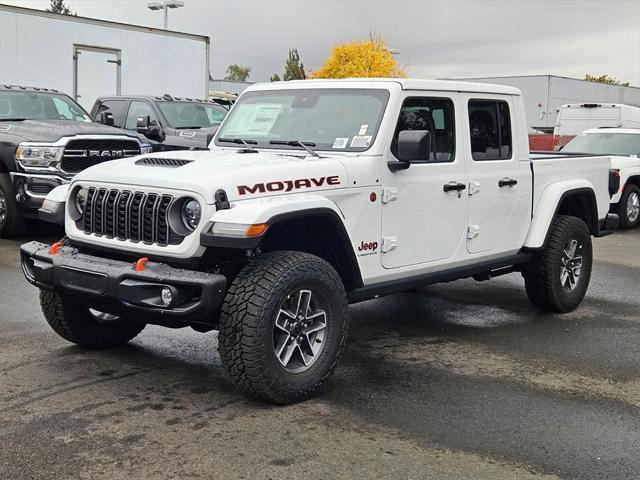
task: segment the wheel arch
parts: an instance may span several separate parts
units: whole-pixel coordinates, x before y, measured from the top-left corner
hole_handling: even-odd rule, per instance
[[[538,205],[539,214],[534,214],[531,227],[524,244],[526,249],[537,249],[544,248],[548,240],[550,227],[554,219],[561,214],[579,218],[584,221],[591,235],[597,236],[599,232],[599,218],[596,195],[592,186],[582,186],[564,190],[562,185],[549,187],[543,194],[542,198]]]
[[[343,214],[333,202],[325,197],[314,195],[289,196],[279,198],[258,199],[239,202],[230,209],[220,210],[215,213],[201,235],[201,245],[213,249],[219,247],[230,250],[247,250],[258,249],[263,253],[279,250],[291,250],[313,254],[323,259],[333,266],[340,276],[347,291],[362,287],[363,283],[360,269],[349,234],[345,226]],[[269,226],[262,236],[253,238],[224,238],[208,233],[216,222],[243,224],[249,225],[254,224],[265,223]]]

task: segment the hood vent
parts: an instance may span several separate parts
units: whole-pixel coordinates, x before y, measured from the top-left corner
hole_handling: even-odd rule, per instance
[[[136,165],[142,165],[159,166],[173,168],[177,168],[188,164],[192,162],[192,160],[177,159],[165,158],[151,157],[147,157],[136,161]]]

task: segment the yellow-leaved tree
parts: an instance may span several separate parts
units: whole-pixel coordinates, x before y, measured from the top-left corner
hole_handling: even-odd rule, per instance
[[[333,47],[328,58],[320,69],[312,72],[310,77],[315,79],[332,78],[377,77],[407,77],[406,72],[398,66],[397,62],[384,39],[378,36],[372,36],[368,40],[339,44]]]

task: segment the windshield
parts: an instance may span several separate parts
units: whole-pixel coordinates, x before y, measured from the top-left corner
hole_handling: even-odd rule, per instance
[[[260,148],[301,148],[296,142],[303,142],[308,146],[316,150],[357,151],[367,150],[375,139],[390,94],[387,90],[367,89],[288,89],[284,90],[254,91],[245,93],[235,104],[216,138],[216,145],[230,145],[224,142],[219,143],[220,139],[236,139],[249,140]]]
[[[184,128],[208,128],[218,126],[225,117],[228,111],[222,107],[214,104],[190,102],[168,101],[162,101],[157,103],[170,126],[177,129]]]
[[[64,94],[59,94],[29,91],[18,91],[0,90],[0,121],[19,120],[68,120],[86,122],[92,121],[87,113],[76,103]]]
[[[584,153],[628,156],[635,155],[640,156],[640,134],[628,133],[617,133],[609,132],[605,131],[594,133],[584,133],[577,136],[564,146],[561,151],[571,153]]]

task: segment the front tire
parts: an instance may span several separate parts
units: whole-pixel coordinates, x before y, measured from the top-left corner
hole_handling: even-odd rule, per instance
[[[0,173],[0,238],[6,238],[19,236],[24,233],[26,227],[26,223],[15,197],[15,193],[11,179],[8,173]]]
[[[301,401],[316,395],[327,382],[342,354],[346,341],[348,321],[348,310],[346,294],[340,277],[332,266],[318,257],[301,252],[281,251],[264,254],[252,261],[240,272],[231,285],[224,300],[220,318],[219,349],[222,364],[238,388],[255,398],[278,404],[288,404]]]
[[[640,187],[629,183],[624,190],[618,205],[618,213],[620,220],[620,227],[624,229],[629,229],[636,228],[640,223]]]
[[[124,344],[138,335],[144,329],[145,324],[131,321],[94,311],[54,292],[41,289],[40,294],[41,309],[48,323],[57,334],[68,341],[89,349],[98,349],[114,347]]]
[[[543,249],[535,252],[531,263],[524,268],[523,275],[529,300],[537,307],[545,311],[559,313],[565,313],[574,310],[582,301],[586,293],[590,280],[592,265],[592,250],[591,237],[587,226],[583,220],[572,216],[557,216],[551,224],[547,243]]]

